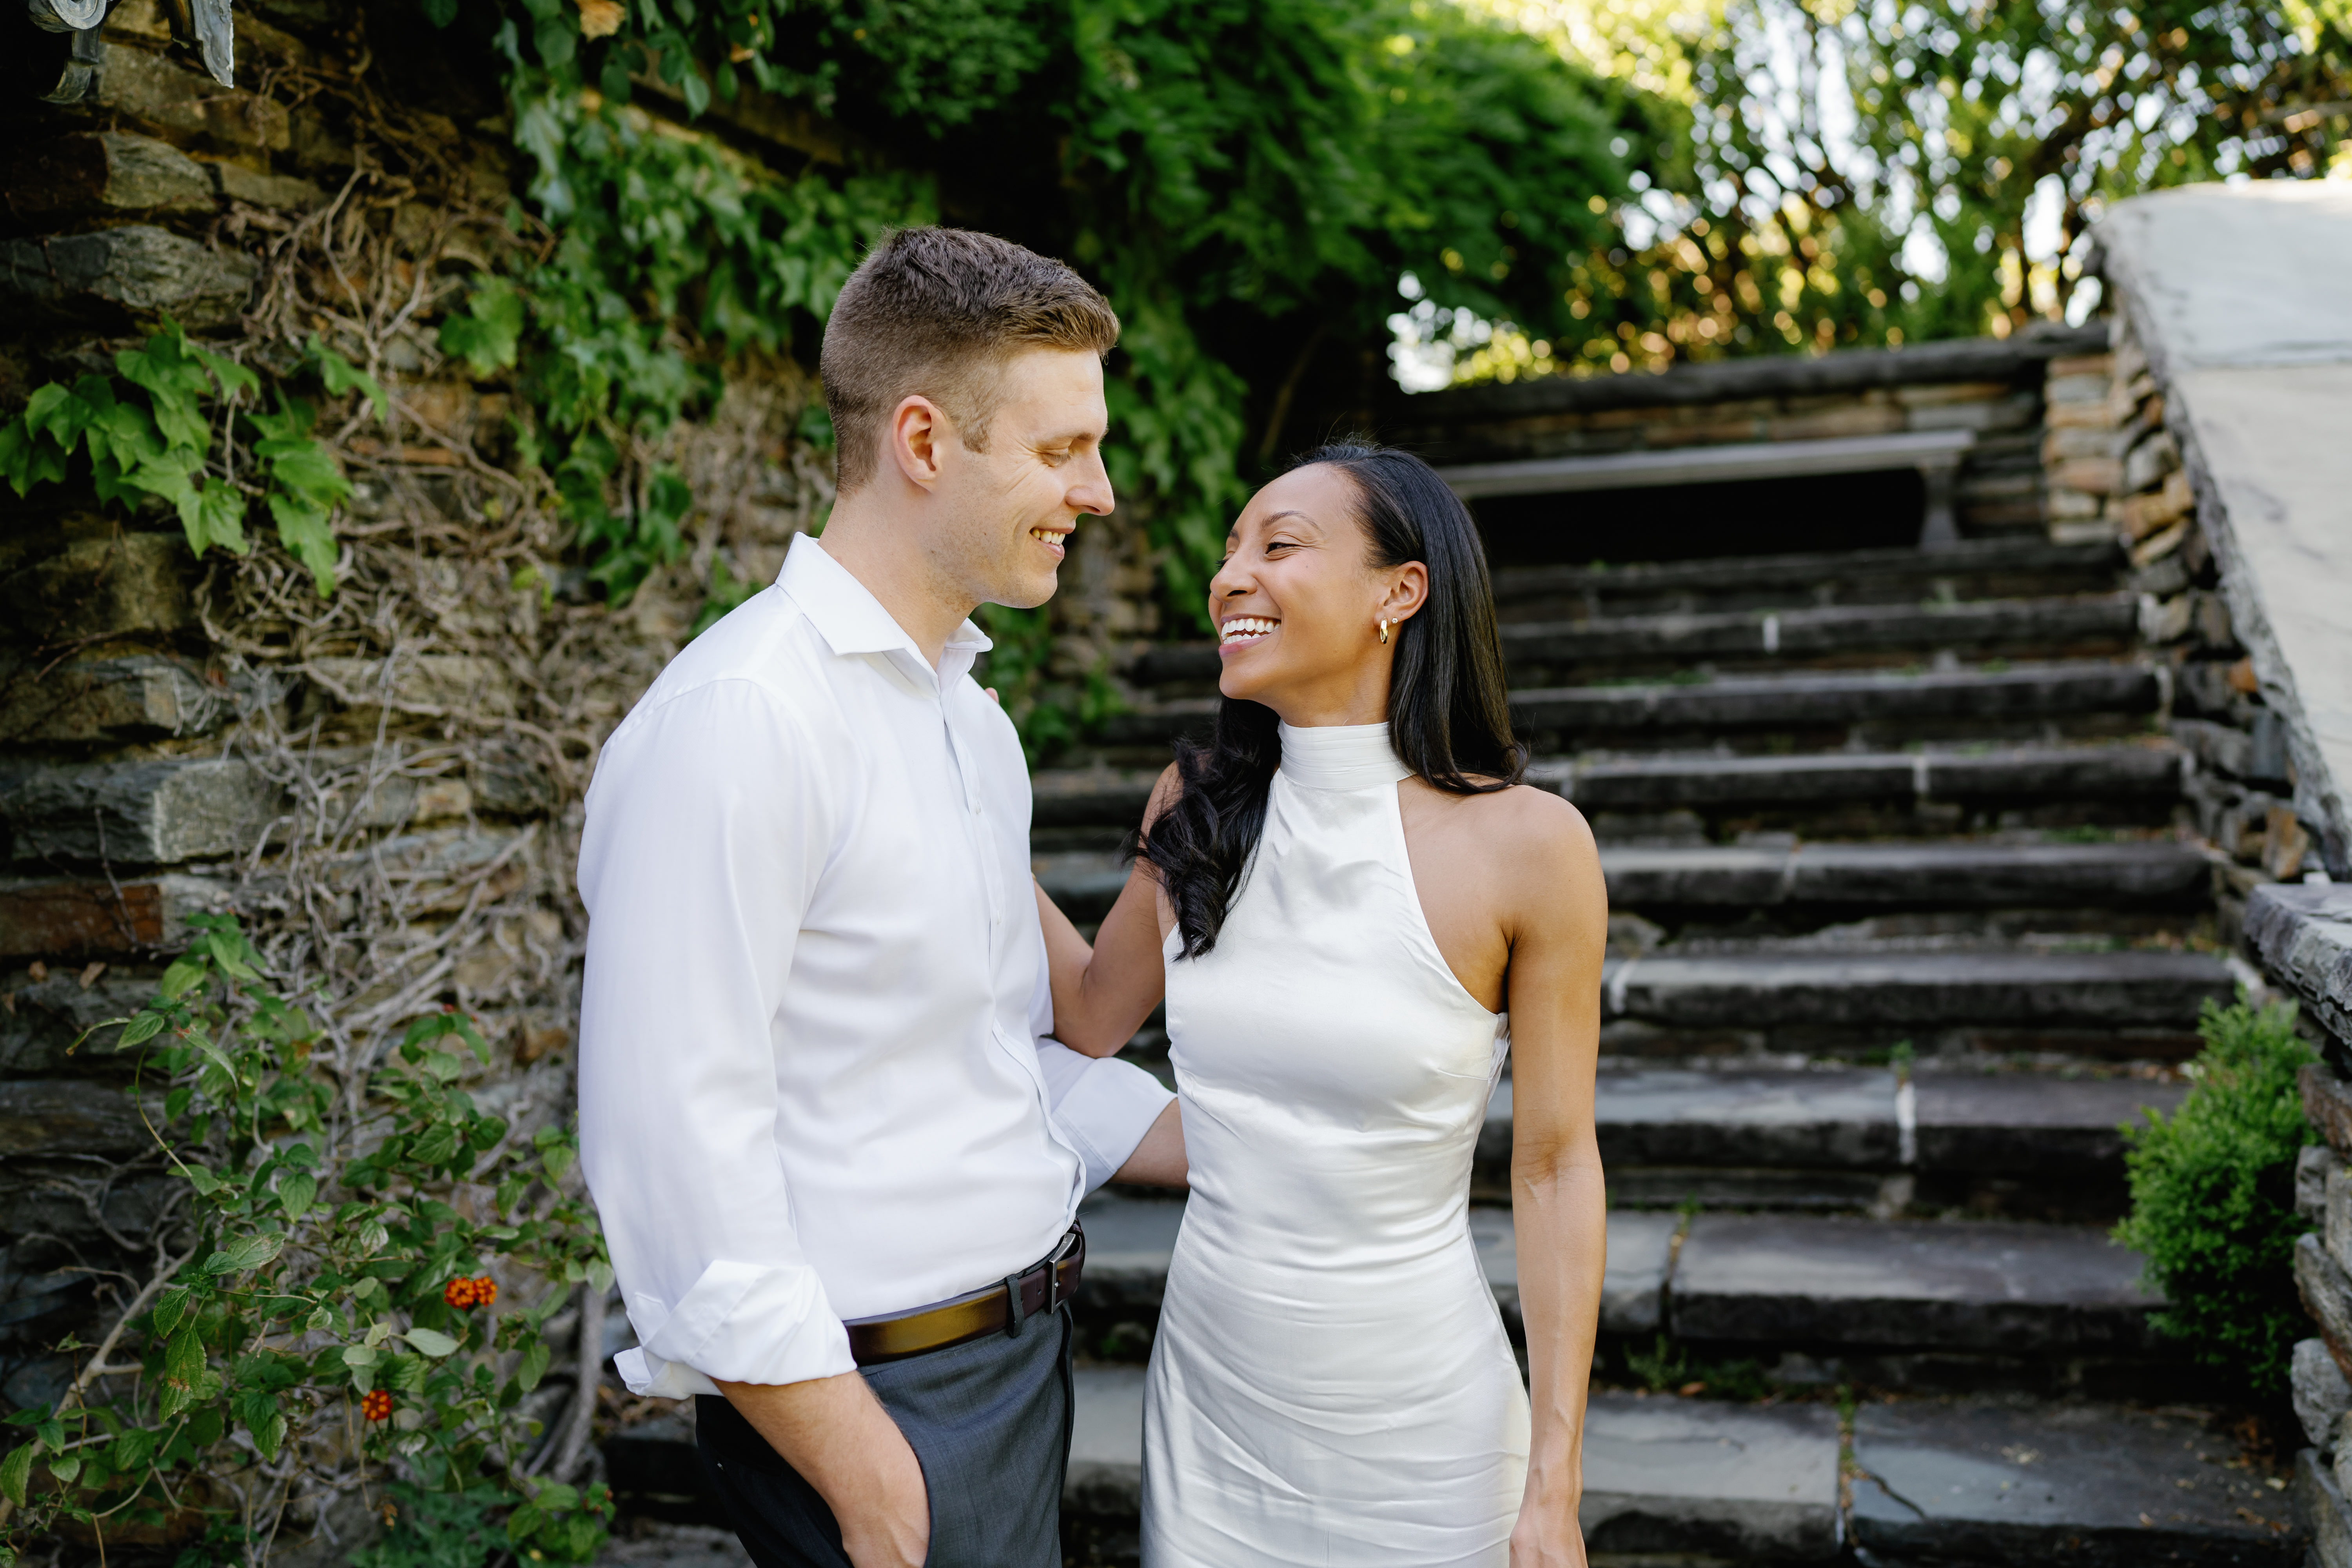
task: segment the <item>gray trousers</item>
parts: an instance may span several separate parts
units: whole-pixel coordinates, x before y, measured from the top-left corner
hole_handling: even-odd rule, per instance
[[[903,1432],[920,1464],[929,1494],[931,1537],[926,1568],[1059,1568],[1059,1510],[1071,1431],[1070,1317],[1066,1308],[1028,1319],[1017,1338],[996,1336],[864,1370],[867,1382]],[[757,1568],[851,1568],[834,1514],[821,1497],[723,1397],[701,1396],[697,1401],[697,1445],[706,1474]]]

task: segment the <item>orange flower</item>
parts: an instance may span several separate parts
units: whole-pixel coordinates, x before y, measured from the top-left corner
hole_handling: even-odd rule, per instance
[[[452,1279],[445,1287],[444,1295],[445,1301],[453,1308],[462,1310],[474,1306],[478,1300],[476,1281],[463,1278]]]
[[[378,1423],[387,1420],[393,1413],[394,1402],[389,1391],[374,1390],[363,1394],[361,1404],[362,1413],[366,1420],[372,1423]]]
[[[499,1291],[498,1283],[488,1274],[476,1278],[471,1282],[474,1303],[478,1305],[488,1306],[495,1303]]]

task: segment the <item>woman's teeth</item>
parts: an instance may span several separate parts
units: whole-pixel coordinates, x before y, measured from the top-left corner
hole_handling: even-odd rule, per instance
[[[1253,617],[1237,617],[1223,623],[1221,626],[1220,646],[1229,646],[1258,640],[1273,633],[1278,623],[1271,619]]]

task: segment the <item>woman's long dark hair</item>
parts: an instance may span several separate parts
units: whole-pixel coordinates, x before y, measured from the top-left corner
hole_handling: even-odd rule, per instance
[[[1374,565],[1383,570],[1419,561],[1428,568],[1428,597],[1417,614],[1399,626],[1388,711],[1392,743],[1404,763],[1434,787],[1463,795],[1496,792],[1520,782],[1527,754],[1510,730],[1503,658],[1483,548],[1466,508],[1427,463],[1408,452],[1345,439],[1307,453],[1292,466],[1330,465],[1351,482]],[[1219,704],[1211,744],[1174,743],[1181,792],[1135,848],[1156,868],[1173,906],[1185,958],[1211,952],[1263,831],[1269,786],[1280,759],[1277,716],[1255,701],[1224,699]]]

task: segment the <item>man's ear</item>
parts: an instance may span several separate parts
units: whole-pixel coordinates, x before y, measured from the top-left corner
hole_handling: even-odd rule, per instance
[[[953,440],[953,424],[933,402],[919,395],[908,395],[894,410],[885,430],[885,457],[908,481],[928,491],[937,486],[942,478],[942,444]]]

